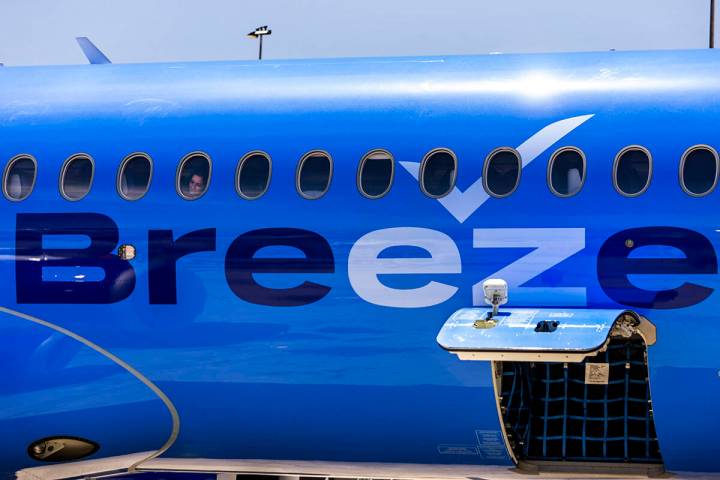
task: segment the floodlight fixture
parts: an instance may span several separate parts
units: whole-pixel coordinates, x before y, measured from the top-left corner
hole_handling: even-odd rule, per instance
[[[261,60],[262,58],[262,54],[263,36],[272,34],[272,32],[267,25],[256,28],[256,29],[246,35],[250,38],[257,38],[259,41],[259,48],[258,59]]]

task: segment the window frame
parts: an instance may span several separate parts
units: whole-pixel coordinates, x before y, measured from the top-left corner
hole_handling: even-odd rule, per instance
[[[30,197],[34,190],[38,174],[38,163],[35,157],[29,154],[22,153],[14,156],[6,163],[3,173],[2,180],[2,191],[6,199],[12,202],[21,202]],[[12,167],[18,160],[28,159],[32,161],[34,165],[34,173],[32,182],[27,195],[20,199],[14,198],[7,192],[7,177]]]
[[[419,168],[418,177],[418,181],[421,192],[427,197],[433,199],[438,199],[443,198],[450,194],[455,188],[458,175],[459,163],[456,154],[451,149],[444,147],[439,147],[431,150],[425,154]],[[424,177],[425,167],[430,158],[437,153],[447,153],[452,157],[454,164],[453,174],[448,191],[442,195],[433,195],[426,191],[424,184]]]
[[[522,176],[523,165],[522,164],[522,158],[520,154],[515,148],[504,146],[493,149],[486,157],[483,165],[482,180],[483,188],[488,195],[494,198],[498,198],[499,199],[508,197],[514,193],[519,188]],[[499,195],[490,191],[487,181],[487,174],[489,167],[490,161],[493,157],[502,152],[510,152],[516,157],[518,164],[518,175],[514,187],[507,194]]]
[[[379,148],[368,151],[362,158],[357,168],[356,181],[357,189],[362,196],[369,199],[374,200],[382,198],[390,192],[394,183],[395,173],[395,157],[386,149]],[[376,154],[385,154],[389,157],[391,164],[390,180],[386,189],[380,195],[370,195],[362,189],[362,172],[366,162],[370,159],[371,156]]]
[[[193,151],[182,157],[176,169],[175,180],[175,186],[176,192],[180,198],[186,201],[195,201],[205,196],[209,190],[212,177],[212,171],[213,167],[211,157],[206,153],[202,151]],[[180,182],[182,169],[189,160],[197,156],[202,157],[206,159],[208,163],[208,177],[206,181],[206,186],[203,192],[196,197],[189,197],[183,194]]]
[[[712,146],[705,144],[697,144],[686,149],[682,156],[679,164],[678,177],[679,184],[684,192],[691,197],[698,198],[706,196],[712,193],[715,189],[718,183],[718,179],[720,174],[720,158],[716,150]],[[686,186],[684,180],[684,175],[683,173],[685,164],[689,155],[696,150],[707,150],[715,157],[715,177],[712,185],[705,193],[698,194],[691,192]]]
[[[75,202],[82,200],[87,197],[91,191],[94,184],[95,168],[95,162],[93,157],[85,153],[76,153],[67,158],[63,163],[60,173],[59,180],[59,192],[64,199],[68,201]],[[64,190],[64,180],[68,166],[74,161],[75,161],[81,158],[85,158],[89,160],[91,165],[91,174],[88,189],[82,196],[74,199],[69,197]]]
[[[583,150],[575,146],[564,146],[566,147],[561,147],[554,151],[548,163],[547,172],[547,185],[552,194],[560,198],[570,198],[580,193],[584,187],[587,176],[587,161]],[[557,158],[563,153],[568,151],[571,151],[579,154],[582,160],[583,173],[581,180],[580,188],[574,193],[570,194],[561,194],[555,189],[552,183],[552,168]]]
[[[306,152],[301,158],[296,168],[295,177],[296,191],[303,199],[310,200],[318,200],[322,198],[327,194],[331,187],[334,173],[334,162],[332,157],[326,150],[316,149]],[[303,166],[308,159],[313,156],[321,156],[319,155],[325,156],[329,161],[329,169],[327,185],[320,195],[316,197],[312,197],[308,196],[302,192],[300,182],[300,175]]]
[[[633,145],[629,145],[623,148],[616,154],[613,165],[612,174],[612,179],[613,185],[617,193],[626,198],[634,198],[640,196],[646,192],[651,185],[654,171],[653,164],[653,158],[651,152],[645,146],[634,144]],[[649,164],[648,177],[645,185],[639,192],[632,194],[627,194],[621,190],[617,182],[617,171],[620,159],[623,155],[632,150],[637,150],[642,152],[647,156]]]
[[[144,152],[133,152],[125,157],[121,162],[118,168],[116,176],[116,189],[119,196],[123,199],[129,201],[136,201],[142,199],[149,192],[152,182],[154,171],[154,163],[150,155]],[[122,192],[121,186],[122,176],[129,161],[137,157],[142,157],[149,161],[150,169],[148,181],[145,192],[137,198],[129,198],[125,195]]]
[[[272,180],[273,166],[272,159],[267,152],[259,150],[253,150],[242,156],[238,162],[235,173],[235,189],[237,194],[242,198],[250,201],[259,199],[265,195],[269,189]],[[245,163],[248,159],[255,155],[259,155],[264,157],[268,161],[269,169],[267,181],[263,190],[260,194],[254,197],[249,197],[241,192],[239,180],[240,180],[240,174]]]

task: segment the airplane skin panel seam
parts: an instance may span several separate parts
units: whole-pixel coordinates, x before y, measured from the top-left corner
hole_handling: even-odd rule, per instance
[[[171,417],[172,423],[171,433],[165,443],[157,450],[153,452],[148,456],[137,461],[128,467],[128,471],[134,471],[139,466],[163,454],[173,445],[179,434],[180,422],[178,411],[170,399],[158,386],[136,369],[126,362],[107,350],[91,341],[67,329],[37,317],[2,306],[0,306],[0,312],[6,313],[12,316],[35,323],[53,330],[61,334],[69,337],[90,348],[105,357],[125,370],[151,390],[163,403],[166,407]]]

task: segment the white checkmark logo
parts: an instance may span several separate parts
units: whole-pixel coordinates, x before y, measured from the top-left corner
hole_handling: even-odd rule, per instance
[[[558,121],[546,126],[522,143],[517,149],[521,156],[523,168],[566,135],[591,118],[594,114],[573,117]],[[464,191],[454,187],[451,193],[438,200],[443,207],[461,223],[468,219],[489,197],[482,186],[482,176]],[[407,162],[401,161],[400,163],[415,179],[419,181],[419,174],[420,162]]]

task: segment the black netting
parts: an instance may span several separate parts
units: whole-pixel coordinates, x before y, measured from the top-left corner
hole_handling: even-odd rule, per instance
[[[531,460],[634,462],[660,463],[661,459],[652,415],[645,345],[642,339],[638,337],[631,339],[612,339],[606,351],[579,363],[532,363],[502,362],[501,407],[506,430],[517,458]],[[609,381],[607,385],[585,384],[585,367],[586,363],[609,363]]]

